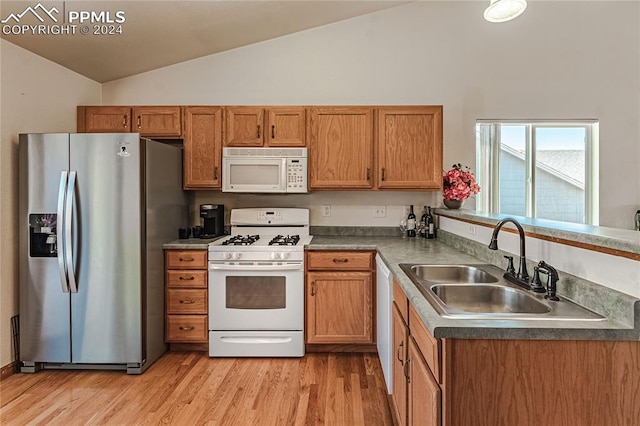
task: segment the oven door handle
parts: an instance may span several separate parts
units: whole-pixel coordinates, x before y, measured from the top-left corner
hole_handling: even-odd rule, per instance
[[[236,271],[288,271],[297,270],[301,271],[304,269],[302,263],[295,264],[277,265],[266,265],[244,264],[240,265],[218,264],[213,264],[209,263],[209,270]]]

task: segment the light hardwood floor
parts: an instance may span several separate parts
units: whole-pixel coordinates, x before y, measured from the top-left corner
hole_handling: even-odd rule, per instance
[[[121,371],[71,371],[47,370],[32,374],[15,374],[0,382],[0,425],[44,424],[57,425],[79,425],[92,424],[111,425],[156,424],[193,425],[201,424],[222,425],[393,425],[380,364],[376,353],[311,353],[301,359],[229,358],[210,358],[203,353],[169,352],[140,376],[129,376]]]

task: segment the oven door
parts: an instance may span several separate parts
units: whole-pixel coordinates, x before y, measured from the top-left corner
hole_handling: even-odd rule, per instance
[[[222,180],[223,184],[222,191],[227,192],[275,193],[282,193],[286,192],[286,158],[277,157],[273,158],[258,157],[254,158],[246,157],[223,157],[223,173]]]
[[[299,262],[295,263],[279,262],[275,263],[263,262],[239,262],[229,264],[209,262],[209,330],[303,330],[304,316],[304,271],[303,264]]]

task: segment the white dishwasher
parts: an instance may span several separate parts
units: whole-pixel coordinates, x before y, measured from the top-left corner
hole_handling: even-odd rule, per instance
[[[393,303],[391,274],[389,269],[379,255],[376,255],[377,272],[376,270],[377,282],[377,348],[387,388],[389,394],[392,394],[392,303]]]

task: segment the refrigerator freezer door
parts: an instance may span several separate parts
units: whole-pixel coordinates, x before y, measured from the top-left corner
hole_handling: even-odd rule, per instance
[[[73,196],[72,239],[73,272],[77,280],[77,293],[71,293],[72,349],[72,363],[111,364],[142,362],[142,301],[143,264],[142,248],[144,219],[141,213],[143,208],[141,157],[139,134],[71,134],[70,139],[70,172],[77,171]]]
[[[61,176],[68,170],[69,160],[69,134],[22,134],[19,141],[20,171],[20,217],[20,357],[26,363],[49,362],[70,363],[70,295],[62,290],[67,284],[62,281],[65,274],[60,272],[60,263],[56,257],[35,257],[30,255],[30,232],[29,215],[40,215],[54,218],[58,213]],[[63,257],[62,243],[57,244],[59,256]],[[56,226],[61,225],[63,218],[56,217]],[[40,224],[47,227],[52,224]]]

